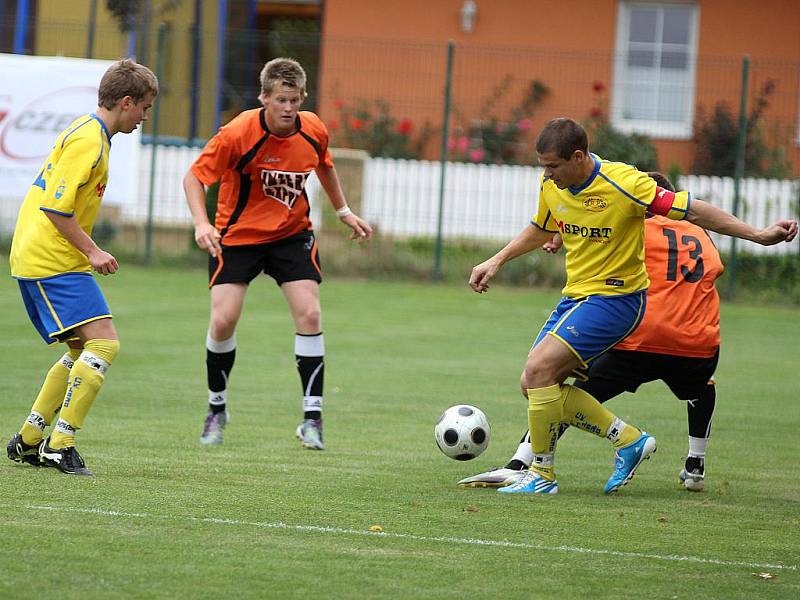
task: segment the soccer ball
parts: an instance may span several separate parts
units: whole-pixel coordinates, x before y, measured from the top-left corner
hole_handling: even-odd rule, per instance
[[[446,409],[439,418],[434,429],[434,433],[437,445],[445,455],[456,460],[464,461],[473,459],[485,451],[489,444],[490,432],[490,426],[485,414],[478,408],[468,405],[456,405]]]

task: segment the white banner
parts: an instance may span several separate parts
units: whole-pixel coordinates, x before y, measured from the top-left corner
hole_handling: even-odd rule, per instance
[[[58,57],[46,57],[0,54],[0,167],[0,195],[7,200],[21,202],[54,144],[56,137],[79,115],[96,112],[99,81],[112,61]],[[118,134],[113,137],[110,155],[110,177],[103,201],[112,204],[129,204],[135,201],[139,166],[140,133],[138,129],[131,134]]]

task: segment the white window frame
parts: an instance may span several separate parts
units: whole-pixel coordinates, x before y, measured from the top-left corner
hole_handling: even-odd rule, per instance
[[[611,111],[611,122],[616,128],[625,133],[642,133],[654,138],[684,140],[692,138],[695,101],[696,70],[700,8],[696,2],[685,2],[677,1],[667,2],[643,0],[620,0],[618,4],[617,19],[617,26]],[[623,115],[623,103],[624,85],[627,68],[628,46],[630,34],[630,15],[632,7],[644,7],[649,6],[659,8],[688,7],[692,9],[688,39],[688,62],[686,92],[689,96],[689,108],[685,119],[679,123],[645,119],[626,119]]]

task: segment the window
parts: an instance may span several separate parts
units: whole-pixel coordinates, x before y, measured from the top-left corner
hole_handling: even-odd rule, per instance
[[[619,4],[614,82],[611,116],[613,125],[626,132],[637,132],[660,138],[687,139],[691,138],[694,101],[698,11],[695,4],[687,3],[635,2],[622,0]]]

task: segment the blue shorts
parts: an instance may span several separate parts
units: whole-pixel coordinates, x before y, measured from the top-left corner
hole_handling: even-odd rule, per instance
[[[582,368],[587,368],[591,361],[612,348],[630,334],[639,324],[644,316],[646,305],[646,289],[634,293],[615,296],[594,295],[579,299],[563,297],[537,336],[531,350],[548,334],[560,339],[575,355],[580,360]]]
[[[52,344],[69,339],[75,335],[74,328],[92,321],[113,316],[95,278],[89,273],[68,273],[42,279],[17,279],[27,312],[35,328],[46,343]]]

